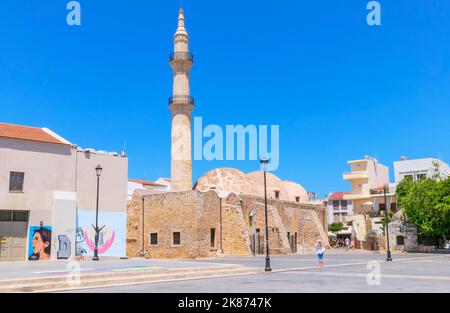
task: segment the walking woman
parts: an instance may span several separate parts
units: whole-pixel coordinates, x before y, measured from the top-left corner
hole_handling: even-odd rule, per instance
[[[325,251],[321,240],[318,240],[317,243],[316,248],[316,252],[318,259],[319,263],[319,267],[323,267],[324,266],[324,262],[323,260]]]

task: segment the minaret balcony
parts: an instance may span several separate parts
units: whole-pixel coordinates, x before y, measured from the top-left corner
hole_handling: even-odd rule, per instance
[[[180,67],[190,69],[194,61],[194,59],[193,54],[192,54],[188,52],[175,52],[170,54],[170,65],[175,69],[179,68]]]
[[[172,105],[184,105],[189,104],[193,106],[195,105],[195,102],[193,97],[189,96],[174,96],[169,98],[169,106]]]
[[[170,54],[170,62],[177,61],[188,61],[192,63],[193,63],[194,59],[194,55],[188,52],[175,52]]]

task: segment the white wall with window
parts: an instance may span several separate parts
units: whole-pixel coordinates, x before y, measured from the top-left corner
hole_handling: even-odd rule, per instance
[[[349,217],[353,215],[353,202],[351,201],[342,199],[344,193],[333,193],[329,196],[328,203],[328,220],[329,224],[336,222],[341,222],[345,225]]]
[[[441,178],[445,178],[450,176],[450,168],[448,164],[438,159],[431,158],[417,159],[410,160],[403,156],[402,160],[394,162],[394,167],[395,183],[399,183],[405,178],[409,178],[415,181],[419,181],[426,178],[431,178],[435,170],[436,166],[438,166]]]

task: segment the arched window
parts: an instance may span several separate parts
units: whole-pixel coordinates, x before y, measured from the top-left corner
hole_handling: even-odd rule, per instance
[[[404,245],[404,242],[405,240],[403,236],[398,236],[397,235],[396,240],[397,245]]]

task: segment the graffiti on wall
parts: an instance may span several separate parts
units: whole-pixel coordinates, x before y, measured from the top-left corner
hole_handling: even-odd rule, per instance
[[[89,227],[85,229],[78,227],[77,230],[77,239],[76,256],[83,256],[93,253],[95,249],[95,230]],[[103,255],[109,251],[113,245],[115,241],[116,236],[115,235],[116,233],[114,229],[106,225],[99,233],[98,248],[98,254]]]
[[[64,235],[60,235],[59,234],[58,239],[59,244],[57,254],[57,259],[69,259],[71,254],[71,242],[68,236]]]
[[[115,230],[105,227],[105,228],[101,230],[99,234],[98,251],[99,254],[104,254],[110,249],[114,242],[115,238]],[[95,249],[95,239],[91,241],[88,231],[85,231],[84,238],[85,236],[85,241],[89,249],[93,252]],[[95,238],[95,232],[92,237]]]
[[[30,229],[29,256],[28,260],[33,261],[50,260],[51,254],[51,248],[52,228],[48,226],[31,226]]]
[[[77,227],[76,232],[76,256],[85,256],[87,253],[87,247],[85,243],[85,241],[84,232],[82,227]]]
[[[125,256],[126,234],[126,213],[122,212],[100,212],[99,217],[99,223],[106,226],[100,230],[98,241],[98,255],[117,257]],[[92,222],[95,221],[95,211],[78,211],[78,225],[76,235],[76,256],[80,256],[93,255],[95,248],[95,230],[92,225]]]

